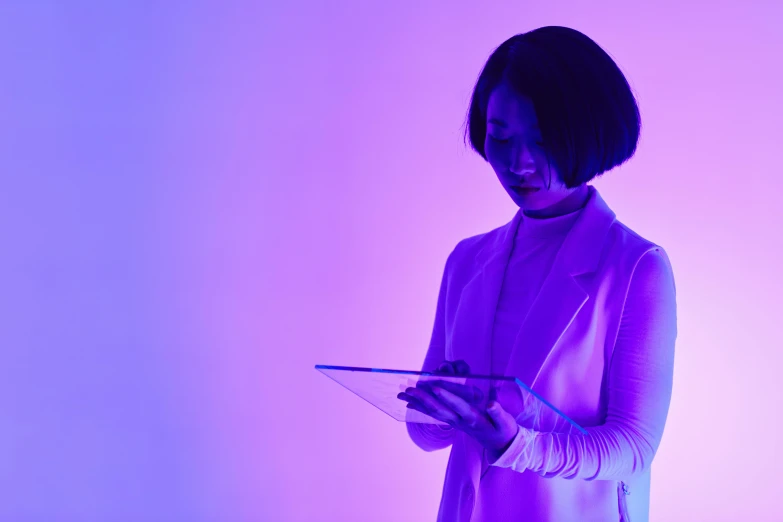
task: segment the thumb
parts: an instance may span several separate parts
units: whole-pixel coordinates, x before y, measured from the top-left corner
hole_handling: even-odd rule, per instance
[[[504,411],[499,403],[495,400],[492,400],[488,402],[487,407],[488,411]]]
[[[508,422],[511,416],[507,413],[497,401],[490,401],[487,406],[487,410],[491,417],[496,420],[498,425],[508,424]]]

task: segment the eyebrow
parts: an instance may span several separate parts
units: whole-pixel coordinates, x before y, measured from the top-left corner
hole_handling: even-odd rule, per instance
[[[496,118],[492,118],[488,120],[488,123],[492,123],[502,127],[508,127],[508,125],[503,121]],[[533,126],[533,130],[540,130],[538,125],[536,124],[537,125]]]

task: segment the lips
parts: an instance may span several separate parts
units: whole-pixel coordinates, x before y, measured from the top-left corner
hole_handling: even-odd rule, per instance
[[[510,188],[516,192],[526,194],[538,191],[540,189],[537,187],[527,187],[513,186]]]

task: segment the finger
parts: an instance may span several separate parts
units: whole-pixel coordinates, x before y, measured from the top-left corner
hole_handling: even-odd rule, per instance
[[[419,400],[412,396],[404,392],[400,392],[396,397],[407,402],[406,407],[419,411],[422,413],[429,414],[429,408],[423,405]]]
[[[443,410],[433,411],[420,403],[417,399],[412,399],[406,406],[407,409],[414,410],[419,412],[435,420],[447,423],[452,426],[456,426],[456,422],[454,419],[454,415],[444,415]]]
[[[408,394],[404,392],[401,392],[397,394],[397,398],[407,402],[412,402],[414,401],[419,402],[415,398]]]
[[[504,410],[501,404],[496,401],[492,401],[488,404],[487,413],[488,413],[493,425],[499,430],[507,430],[516,429],[517,423],[513,416]]]
[[[449,381],[441,380],[428,381],[429,386],[437,386],[443,388],[456,395],[462,398],[468,402],[475,405],[480,405],[484,397],[483,392],[475,386],[471,385],[466,385]]]
[[[414,387],[410,387],[405,390],[406,393],[420,402],[428,408],[437,409],[441,409],[446,407],[438,398],[437,396],[433,394],[427,383],[420,382]]]
[[[412,395],[404,392],[401,392],[396,396],[400,399],[409,403],[406,406],[414,405],[418,410],[428,414],[434,409],[425,404],[420,400]]]
[[[440,364],[434,373],[439,374],[446,374],[451,375],[455,373],[455,371],[451,364],[447,361],[445,362]]]
[[[453,362],[453,365],[456,373],[460,375],[466,375],[470,373],[470,369],[468,363],[463,360],[458,360]]]
[[[430,417],[430,411],[425,407],[418,401],[415,399],[411,398],[410,401],[406,404],[406,408],[418,411]]]
[[[417,388],[409,388],[405,389],[405,393],[412,397],[424,406],[429,411],[428,414],[442,420],[455,422],[459,421],[459,417],[451,408],[440,401],[437,397]]]
[[[477,410],[470,404],[460,397],[440,387],[433,387],[433,392],[440,400],[444,404],[462,419],[461,423],[470,427],[476,427],[480,423],[482,419],[488,422],[482,413]]]

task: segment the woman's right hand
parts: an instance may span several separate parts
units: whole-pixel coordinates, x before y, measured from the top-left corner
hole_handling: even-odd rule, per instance
[[[481,404],[484,397],[482,392],[478,387],[470,385],[464,385],[452,382],[444,381],[435,381],[429,380],[422,383],[425,387],[435,385],[445,389],[457,395],[468,402],[477,405]],[[463,360],[451,361],[447,360],[440,364],[433,373],[444,375],[470,375],[470,370],[469,365]]]
[[[471,385],[465,385],[453,382],[435,380],[431,379],[418,381],[414,387],[409,387],[397,397],[409,403],[408,407],[437,418],[441,417],[440,412],[452,413],[451,408],[443,403],[431,390],[431,386],[437,386],[455,394],[467,402],[478,406],[482,405],[484,397],[480,389]],[[469,375],[470,371],[469,365],[463,360],[451,361],[446,360],[432,372],[437,375],[451,375],[455,376],[464,375]]]

